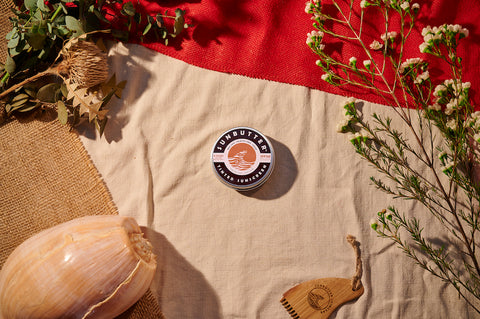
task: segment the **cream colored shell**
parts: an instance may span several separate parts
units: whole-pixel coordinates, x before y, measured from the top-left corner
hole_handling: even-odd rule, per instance
[[[148,290],[156,270],[156,261],[149,242],[145,239],[137,223],[132,217],[110,216],[89,216],[73,220],[46,230],[28,239],[12,252],[0,272],[0,319],[39,318],[47,319],[60,318],[90,319],[97,318],[114,318],[128,309]]]

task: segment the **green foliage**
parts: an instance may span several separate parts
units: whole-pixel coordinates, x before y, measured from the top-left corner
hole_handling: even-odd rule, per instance
[[[136,8],[136,3],[128,0],[48,0],[25,0],[11,11],[15,14],[10,19],[12,27],[6,36],[8,53],[5,65],[0,68],[0,98],[5,105],[6,116],[9,117],[19,112],[26,112],[45,106],[53,107],[57,110],[60,123],[76,125],[84,115],[88,115],[88,120],[94,124],[102,135],[107,120],[105,107],[113,96],[120,97],[125,82],[116,83],[115,75],[101,87],[102,94],[96,94],[94,89],[80,89],[55,72],[50,72],[58,62],[62,52],[70,48],[75,41],[88,39],[93,40],[107,33],[113,39],[124,42],[129,41],[130,34],[135,37],[139,34],[141,39],[147,36],[153,36],[157,39],[163,39],[167,45],[169,39],[177,36],[188,26],[184,20],[185,11],[176,8],[174,16],[169,16],[167,12],[153,16],[147,15]],[[38,75],[42,75],[41,83],[34,85],[28,84],[17,86],[32,79],[38,80]],[[172,24],[165,23],[165,19],[171,20]],[[98,43],[100,47],[104,47],[100,39]],[[9,93],[14,86],[14,91]]]
[[[419,46],[419,53],[426,53],[443,61],[449,71],[450,80],[430,78],[428,62],[420,58],[405,59],[404,52],[409,36],[416,26],[416,16],[421,6],[404,1],[363,0],[358,8],[353,7],[356,2],[352,1],[341,7],[335,0],[329,11],[323,9],[320,1],[307,2],[305,11],[313,16],[315,30],[308,34],[307,44],[320,58],[316,65],[324,72],[323,79],[332,85],[352,85],[374,92],[392,107],[395,118],[384,117],[374,113],[369,117],[356,109],[354,100],[350,99],[343,105],[345,117],[338,127],[339,132],[352,134],[350,141],[358,154],[378,171],[379,176],[373,176],[369,179],[377,189],[395,198],[414,201],[422,205],[425,210],[417,209],[406,217],[393,206],[379,213],[371,226],[378,236],[391,240],[420,267],[453,286],[471,307],[480,313],[480,256],[478,252],[480,225],[480,178],[477,171],[480,164],[480,112],[476,112],[469,95],[470,83],[462,80],[462,60],[457,51],[461,39],[468,37],[468,30],[458,25],[427,26],[421,31],[425,41]],[[329,45],[336,43],[354,42],[361,52],[355,52],[367,58],[361,64],[357,63],[357,57],[352,57],[347,61],[332,55]],[[378,39],[365,44],[364,20],[368,19],[368,14],[376,10],[385,19],[379,25],[378,34],[369,34],[368,38]],[[445,232],[434,234],[448,245],[441,245],[429,239],[424,230],[421,219],[427,216],[432,217]],[[361,20],[354,25],[352,16]],[[393,20],[401,23],[394,28]],[[337,30],[332,26],[343,25]],[[393,74],[393,78],[388,78],[387,73]]]

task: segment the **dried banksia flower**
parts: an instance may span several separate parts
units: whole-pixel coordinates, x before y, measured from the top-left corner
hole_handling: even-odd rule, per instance
[[[71,82],[77,84],[81,88],[88,88],[107,81],[108,73],[107,54],[99,49],[98,46],[91,42],[87,41],[79,41],[73,45],[62,53],[63,61],[58,66],[58,72],[62,75],[67,75]]]
[[[68,78],[73,83],[77,84],[79,88],[89,88],[106,81],[108,77],[108,73],[107,54],[99,49],[97,45],[88,41],[81,41],[77,39],[70,43],[63,48],[61,55],[64,59],[57,66],[53,66],[42,72],[40,72],[0,93],[0,99],[22,86],[46,75],[55,75]]]

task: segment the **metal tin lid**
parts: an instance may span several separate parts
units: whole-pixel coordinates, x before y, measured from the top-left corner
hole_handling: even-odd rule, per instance
[[[274,167],[274,151],[272,146],[266,137],[257,130],[247,127],[236,127],[225,132],[218,138],[213,147],[211,154],[213,169],[220,181],[230,187],[240,191],[244,191],[251,190],[260,186],[268,179],[272,172]]]

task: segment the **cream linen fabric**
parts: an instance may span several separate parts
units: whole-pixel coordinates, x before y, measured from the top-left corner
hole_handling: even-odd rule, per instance
[[[295,285],[307,280],[326,277],[350,278],[354,273],[355,255],[344,237],[351,233],[360,241],[364,268],[363,282],[366,291],[357,301],[346,304],[333,314],[331,318],[472,318],[473,314],[453,289],[421,270],[388,241],[376,237],[368,224],[376,213],[392,202],[389,198],[375,190],[368,178],[374,171],[356,155],[345,135],[336,133],[336,124],[342,118],[340,104],[345,98],[308,88],[204,70],[135,45],[117,44],[110,50],[110,62],[118,80],[128,80],[122,100],[114,101],[104,137],[100,138],[87,128],[80,131],[83,143],[103,177],[121,214],[135,217],[153,242],[160,265],[153,287],[165,316],[170,319],[264,318],[275,319],[290,317],[279,302],[284,292]],[[269,181],[258,191],[245,194],[228,188],[216,179],[210,163],[210,151],[218,136],[226,130],[236,126],[251,126],[270,138],[276,153],[276,167]],[[368,114],[374,110],[384,114],[391,112],[385,107],[364,102],[363,111]],[[419,210],[412,203],[402,202],[397,206],[406,212]],[[436,236],[434,227],[430,234]]]

